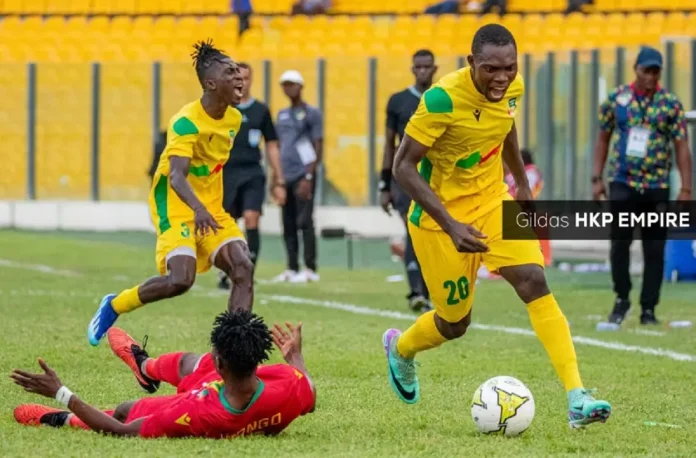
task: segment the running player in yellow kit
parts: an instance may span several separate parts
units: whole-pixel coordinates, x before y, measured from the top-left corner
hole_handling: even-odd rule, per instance
[[[478,268],[483,261],[490,271],[500,273],[513,287],[526,305],[533,326],[567,392],[570,427],[580,427],[609,418],[611,408],[608,402],[596,400],[583,388],[568,323],[547,285],[543,269],[544,261],[538,240],[503,240],[502,235],[502,202],[511,198],[503,178],[503,161],[512,172],[518,187],[518,201],[533,201],[519,149],[514,119],[519,102],[524,92],[524,83],[517,71],[517,48],[512,34],[501,25],[489,24],[479,29],[474,36],[468,67],[449,74],[424,93],[416,112],[410,120],[395,159],[393,175],[414,200],[409,213],[409,230],[435,310],[424,314],[405,332],[390,328],[383,336],[383,345],[387,356],[391,386],[401,401],[411,404],[419,400],[419,385],[414,362],[416,354],[464,335],[471,321],[471,311]]]
[[[117,295],[111,294],[104,297],[88,328],[88,341],[95,347],[121,314],[130,312],[146,304],[184,294],[194,283],[196,274],[208,271],[213,265],[225,272],[234,283],[228,303],[229,311],[239,308],[251,310],[253,301],[253,267],[243,234],[234,221],[223,209],[222,202],[223,195],[222,168],[228,159],[230,150],[241,125],[242,115],[233,106],[240,102],[242,95],[242,79],[237,65],[226,55],[208,42],[198,42],[192,55],[197,76],[204,92],[200,99],[186,105],[170,120],[167,136],[167,144],[158,165],[149,199],[149,207],[157,232],[156,261],[161,276],[150,279]]]

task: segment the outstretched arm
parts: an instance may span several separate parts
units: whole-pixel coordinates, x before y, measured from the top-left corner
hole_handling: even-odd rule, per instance
[[[44,372],[43,374],[34,374],[15,369],[10,376],[16,384],[22,387],[25,391],[38,394],[45,397],[53,398],[62,403],[90,428],[96,432],[105,433],[121,436],[136,436],[139,432],[142,420],[137,420],[127,424],[122,423],[109,415],[93,407],[80,399],[64,386],[56,374],[43,360],[39,358],[38,362]]]
[[[301,349],[301,336],[302,322],[295,326],[288,322],[286,322],[287,331],[277,324],[271,329],[272,337],[275,344],[282,353],[284,358],[288,364],[292,366],[300,372],[306,379],[312,391],[314,402],[316,404],[316,388],[309,374],[304,361]],[[311,406],[310,413],[314,411],[315,405]]]

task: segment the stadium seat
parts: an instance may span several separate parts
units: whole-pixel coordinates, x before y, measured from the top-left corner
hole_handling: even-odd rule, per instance
[[[0,199],[21,199],[26,198],[26,169],[27,165],[26,156],[26,102],[27,66],[23,63],[15,64],[0,64],[0,97],[3,102],[0,106],[0,134],[2,138],[6,154],[2,154],[3,162],[3,178],[0,182]]]

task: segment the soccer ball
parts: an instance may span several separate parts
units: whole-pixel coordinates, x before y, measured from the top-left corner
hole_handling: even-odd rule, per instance
[[[531,424],[535,414],[535,403],[531,391],[520,381],[510,376],[499,376],[490,379],[483,383],[475,392],[472,400],[471,409],[472,417],[480,432],[488,434],[495,433],[502,434],[509,437],[516,436],[524,432]]]

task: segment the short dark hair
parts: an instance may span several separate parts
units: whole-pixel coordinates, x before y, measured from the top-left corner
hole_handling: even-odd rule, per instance
[[[433,52],[427,49],[420,49],[413,54],[412,59],[413,60],[414,60],[419,57],[429,57],[433,59],[433,61],[435,57],[433,53]]]
[[[533,160],[531,151],[527,149],[523,149],[520,151],[523,161],[524,165],[529,165],[534,163]]]
[[[194,44],[194,51],[191,55],[195,70],[202,87],[205,89],[204,82],[206,70],[215,62],[229,57],[227,55],[213,45],[212,38],[205,41],[200,41]]]
[[[269,358],[272,347],[272,338],[269,330],[262,318],[246,310],[237,310],[232,312],[226,311],[218,315],[215,319],[211,336],[211,343],[217,352],[225,367],[233,376],[244,377],[251,375],[259,365]]]
[[[472,44],[472,54],[477,55],[481,53],[484,45],[505,46],[512,44],[517,50],[516,42],[511,32],[503,26],[499,24],[487,24],[478,29],[474,36]]]
[[[249,72],[253,71],[249,63],[245,62],[237,62],[237,66],[240,68],[243,68],[249,70]]]

